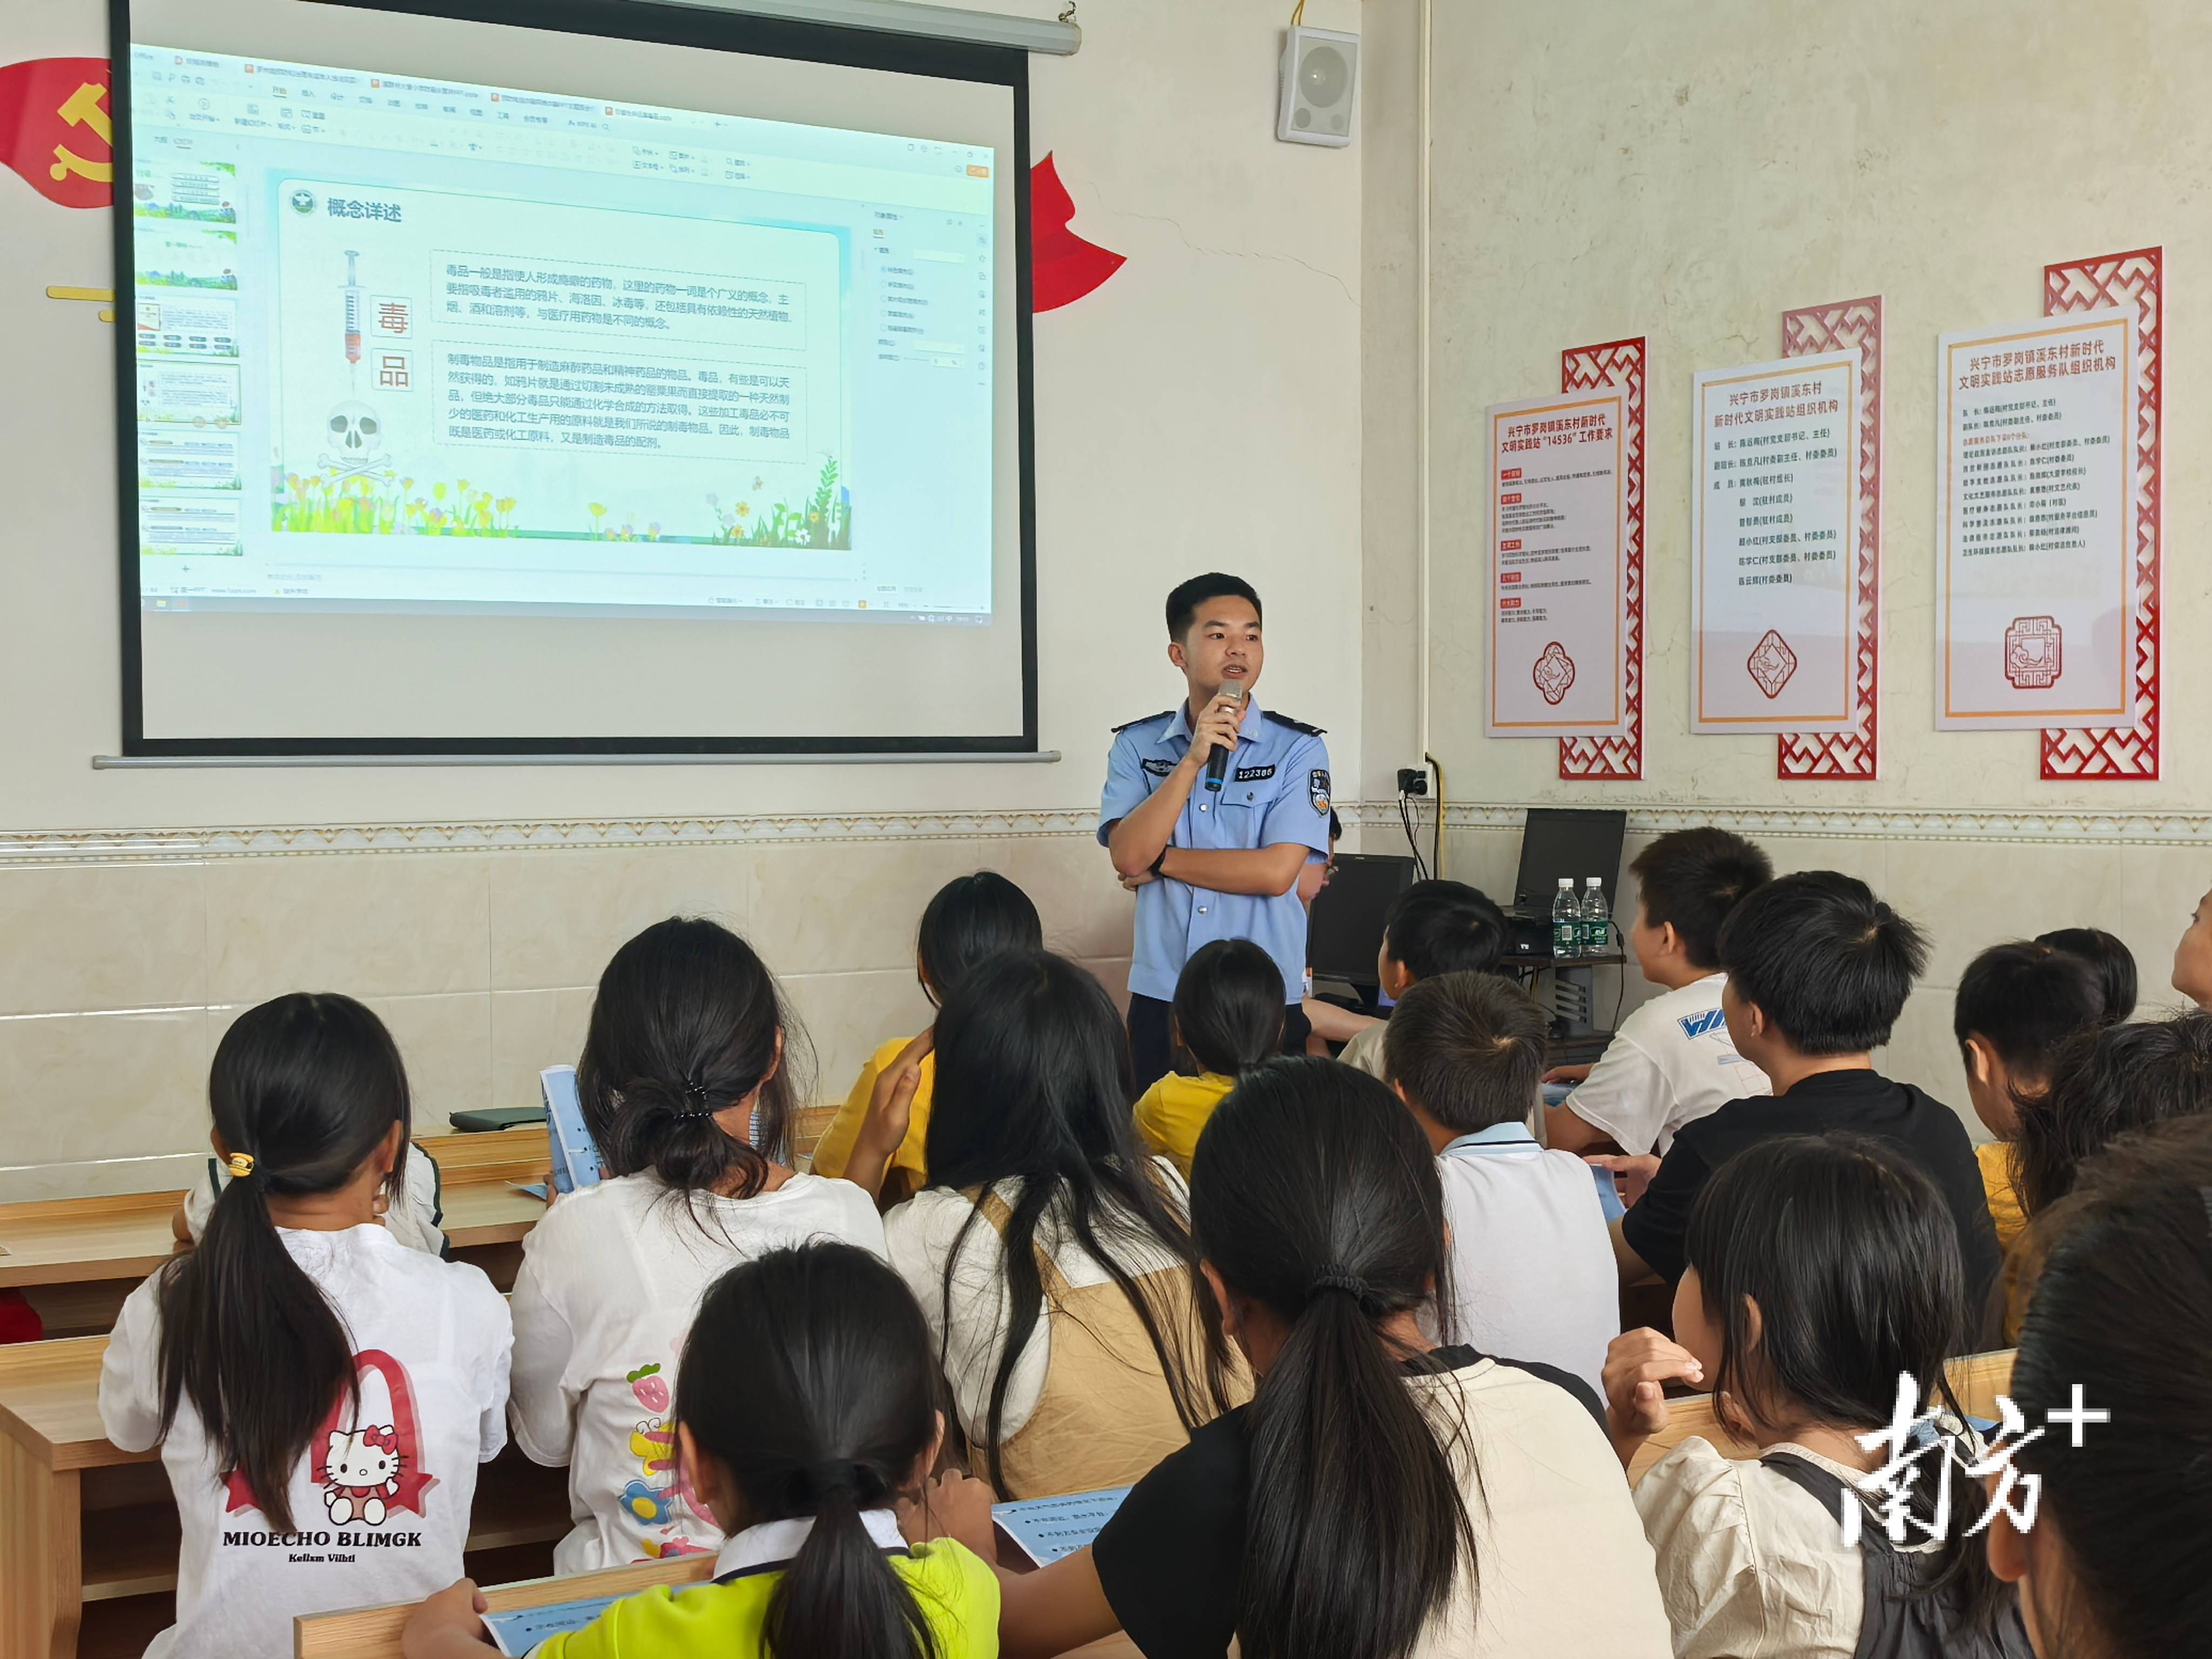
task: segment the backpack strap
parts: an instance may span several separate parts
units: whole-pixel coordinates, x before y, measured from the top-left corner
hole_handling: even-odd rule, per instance
[[[1762,1467],[1770,1469],[1815,1498],[1841,1526],[1844,1501],[1857,1503],[1865,1510],[1863,1500],[1836,1474],[1804,1457],[1791,1452],[1768,1452],[1759,1460]],[[1870,1545],[1883,1554],[1894,1553],[1894,1547],[1884,1528],[1870,1512],[1863,1515],[1860,1535],[1863,1547]]]

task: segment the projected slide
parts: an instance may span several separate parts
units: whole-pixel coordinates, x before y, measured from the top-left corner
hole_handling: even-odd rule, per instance
[[[936,622],[987,622],[993,609],[994,151],[986,147],[138,45],[131,49],[140,589],[144,609],[628,613],[721,608],[863,611]]]

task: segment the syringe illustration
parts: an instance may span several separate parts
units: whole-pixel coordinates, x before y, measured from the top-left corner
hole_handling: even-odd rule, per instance
[[[342,289],[343,301],[344,354],[349,364],[357,366],[362,356],[364,292],[357,279],[357,251],[347,250],[344,254],[347,263],[346,282]]]

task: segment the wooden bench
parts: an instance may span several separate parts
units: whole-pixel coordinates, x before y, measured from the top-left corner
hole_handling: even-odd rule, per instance
[[[140,1281],[186,1247],[175,1241],[171,1221],[185,1194],[173,1191],[0,1205],[0,1288],[18,1288],[40,1313],[50,1338],[94,1334],[109,1331],[124,1299]],[[456,1259],[474,1261],[503,1290],[510,1287],[520,1261],[520,1243],[544,1212],[543,1201],[514,1189],[513,1183],[540,1181],[549,1162],[547,1132],[540,1126],[493,1133],[426,1137],[416,1143],[437,1159],[441,1169],[443,1224]]]
[[[1669,1420],[1666,1428],[1643,1444],[1627,1468],[1632,1486],[1678,1443],[1693,1436],[1702,1437],[1728,1457],[1747,1459],[1758,1456],[1757,1449],[1733,1438],[1719,1425],[1710,1394],[1685,1395],[1669,1402]],[[1959,1358],[1948,1363],[1946,1372],[1962,1407],[1969,1416],[1994,1419],[1998,1414],[1996,1399],[2009,1386],[2014,1350],[2006,1350]]]

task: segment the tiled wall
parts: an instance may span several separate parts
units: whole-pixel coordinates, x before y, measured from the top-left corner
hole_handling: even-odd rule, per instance
[[[577,1057],[597,978],[611,951],[645,924],[675,913],[713,915],[745,935],[781,976],[817,1055],[816,1096],[841,1098],[862,1060],[884,1037],[919,1030],[929,1016],[914,974],[914,931],[927,897],[951,875],[988,866],[1018,882],[1038,903],[1050,945],[1085,963],[1119,998],[1125,994],[1132,907],[1089,835],[1054,822],[1026,835],[957,820],[906,826],[907,839],[822,833],[798,844],[737,838],[708,845],[622,844],[580,848],[457,844],[443,850],[232,851],[214,844],[193,853],[108,860],[98,848],[0,865],[0,1200],[171,1184],[204,1142],[206,1068],[222,1030],[243,1009],[289,989],[332,989],[360,996],[387,1021],[407,1058],[420,1127],[435,1133],[455,1109],[537,1102],[538,1069]]]
[[[2068,926],[2099,926],[2122,937],[2136,956],[2142,987],[2138,1017],[2153,1017],[2185,1001],[2167,985],[2173,947],[2212,878],[2212,824],[2198,815],[2132,818],[1960,821],[1965,814],[1788,811],[1721,807],[1632,810],[1624,866],[1661,830],[1709,821],[1750,836],[1765,848],[1779,872],[1829,868],[1856,875],[1931,938],[1931,964],[1877,1065],[1888,1074],[1918,1085],[1959,1111],[1977,1141],[1989,1138],[1968,1107],[1951,1020],[1954,995],[1964,966],[1985,945]],[[1510,891],[1520,847],[1519,809],[1467,809],[1447,840],[1447,873],[1496,894]],[[1625,1006],[1632,1007],[1652,990],[1632,968],[1626,973]],[[1611,1016],[1614,975],[1599,974],[1600,1016]],[[1625,927],[1632,918],[1633,878],[1616,905],[1616,921]],[[1370,830],[1370,850],[1395,850]]]

